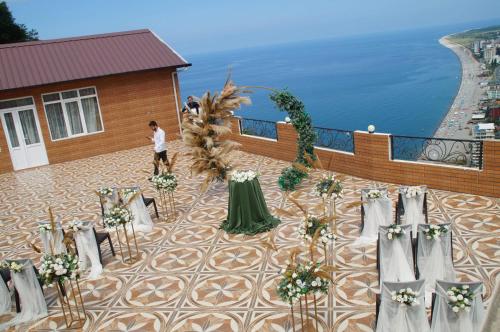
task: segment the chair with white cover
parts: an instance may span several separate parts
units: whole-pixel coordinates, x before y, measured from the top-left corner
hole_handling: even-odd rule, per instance
[[[21,259],[19,260],[7,260],[8,264],[15,262],[23,266],[22,270],[19,272],[12,272],[11,275],[12,281],[16,291],[18,292],[19,296],[21,311],[11,320],[0,325],[0,330],[6,329],[11,326],[40,319],[48,315],[47,307],[40,282],[37,277],[34,266],[31,260],[27,259]]]
[[[355,241],[355,245],[375,242],[377,239],[379,226],[387,226],[393,223],[392,207],[392,203],[388,195],[387,188],[373,188],[371,189],[362,189],[361,194],[361,199],[362,203],[361,210],[361,231],[360,238]],[[379,198],[368,198],[368,193],[372,190],[379,190],[383,196]]]
[[[389,226],[379,226],[379,238],[377,242],[377,267],[379,271],[379,283],[384,282],[401,282],[414,281],[415,279],[412,241],[411,234],[412,225],[400,225],[403,234],[397,238],[389,239],[388,235],[390,228]]]
[[[38,223],[40,234],[40,238],[43,245],[44,253],[51,254],[57,254],[66,253],[67,251],[66,247],[64,243],[64,233],[60,222],[58,221],[55,222],[56,229],[54,235],[52,231],[45,228],[46,226],[50,227],[50,222],[46,221],[42,221]]]
[[[448,231],[435,239],[426,234],[425,231],[430,229],[431,225],[427,224],[422,224],[418,225],[418,231],[416,251],[416,274],[417,278],[421,278],[426,280],[426,303],[428,308],[430,305],[431,293],[435,291],[436,280],[456,281],[456,276],[453,263],[452,234],[450,223],[443,223],[445,224],[434,225],[431,227],[447,227]]]
[[[128,197],[123,195],[121,195],[124,203],[127,204],[130,211],[133,216],[132,222],[135,231],[146,233],[152,231],[154,226],[149,212],[145,204],[141,191],[139,187],[126,187],[119,190],[132,189],[137,191],[138,193],[135,197]],[[133,200],[129,202],[130,198]]]
[[[396,223],[401,224],[409,224],[413,225],[412,233],[415,238],[417,235],[417,228],[419,224],[428,223],[427,202],[427,186],[422,186],[410,187],[406,186],[402,186],[399,188],[398,201],[396,207]]]
[[[480,332],[483,321],[485,317],[485,311],[482,299],[483,282],[450,282],[437,280],[436,285],[436,296],[432,308],[432,317],[431,332]],[[449,303],[454,303],[449,297],[448,291],[452,287],[460,287],[465,285],[473,294],[472,302],[467,310],[454,311],[453,306]]]
[[[409,282],[383,282],[380,297],[380,305],[377,305],[376,314],[376,332],[429,332],[430,329],[424,304],[424,280],[418,280]],[[416,298],[417,302],[413,305],[401,304],[394,299],[394,294],[403,289],[409,289],[417,293]]]
[[[0,270],[1,275],[0,286],[0,315],[10,311],[11,309],[11,294],[7,284],[8,280],[10,280],[10,275],[9,270],[5,269],[4,271],[3,268],[1,272]]]
[[[87,268],[89,261],[91,266],[91,270],[89,274],[89,279],[95,279],[102,273],[102,269],[101,256],[95,233],[94,228],[92,223],[88,221],[79,221],[79,228],[76,232],[74,229],[74,238],[78,254],[81,269],[84,270]]]

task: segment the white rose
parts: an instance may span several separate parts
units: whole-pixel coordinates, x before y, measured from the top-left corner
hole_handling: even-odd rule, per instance
[[[452,311],[456,313],[459,312],[459,308],[455,306],[452,308]]]

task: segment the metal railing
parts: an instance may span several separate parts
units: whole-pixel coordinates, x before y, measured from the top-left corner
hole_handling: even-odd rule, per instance
[[[277,133],[276,122],[263,120],[250,119],[244,118],[240,118],[240,133],[244,135],[248,135],[268,138],[271,139],[277,139]]]
[[[455,165],[459,166],[482,169],[483,157],[483,142],[479,140],[466,140],[454,139],[432,138],[405,136],[399,136],[391,135],[391,156],[392,160],[420,161],[441,164]]]
[[[354,153],[354,135],[352,131],[343,130],[317,127],[313,127],[316,132],[316,137],[315,146],[320,147]]]

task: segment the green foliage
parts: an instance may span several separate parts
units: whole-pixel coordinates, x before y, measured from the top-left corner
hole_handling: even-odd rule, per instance
[[[307,155],[314,156],[314,143],[316,139],[316,134],[313,128],[310,115],[305,111],[305,107],[303,103],[289,92],[285,90],[277,91],[271,94],[270,98],[275,104],[279,110],[287,113],[291,120],[291,122],[298,134],[297,147],[297,156],[295,161],[306,166],[311,166],[304,157]],[[289,167],[284,169],[278,181],[278,183],[281,189],[286,191],[295,190],[295,188],[307,174],[294,168]]]
[[[5,1],[1,1],[0,4],[0,44],[22,42],[27,41],[38,40],[38,32],[33,29],[29,30],[24,24],[20,24],[16,23],[14,18],[7,5]]]
[[[295,191],[296,187],[303,179],[307,177],[306,173],[291,166],[283,169],[280,176],[278,180],[278,184],[281,190],[286,191]]]

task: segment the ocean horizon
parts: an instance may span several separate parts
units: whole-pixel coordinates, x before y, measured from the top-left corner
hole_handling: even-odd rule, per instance
[[[446,114],[456,95],[461,81],[461,64],[454,52],[438,43],[442,36],[471,28],[467,25],[449,26],[380,34],[289,43],[210,53],[193,54],[185,57],[194,65],[179,74],[183,101],[189,95],[202,96],[205,91],[217,91],[221,89],[229,72],[237,85],[262,86],[278,89],[287,89],[303,101],[315,126],[348,130],[365,130],[369,124],[375,125],[378,132],[412,136],[432,136]],[[247,118],[276,121],[282,121],[286,114],[277,110],[269,99],[269,90],[255,89],[251,95],[252,104],[237,111],[236,115]]]

